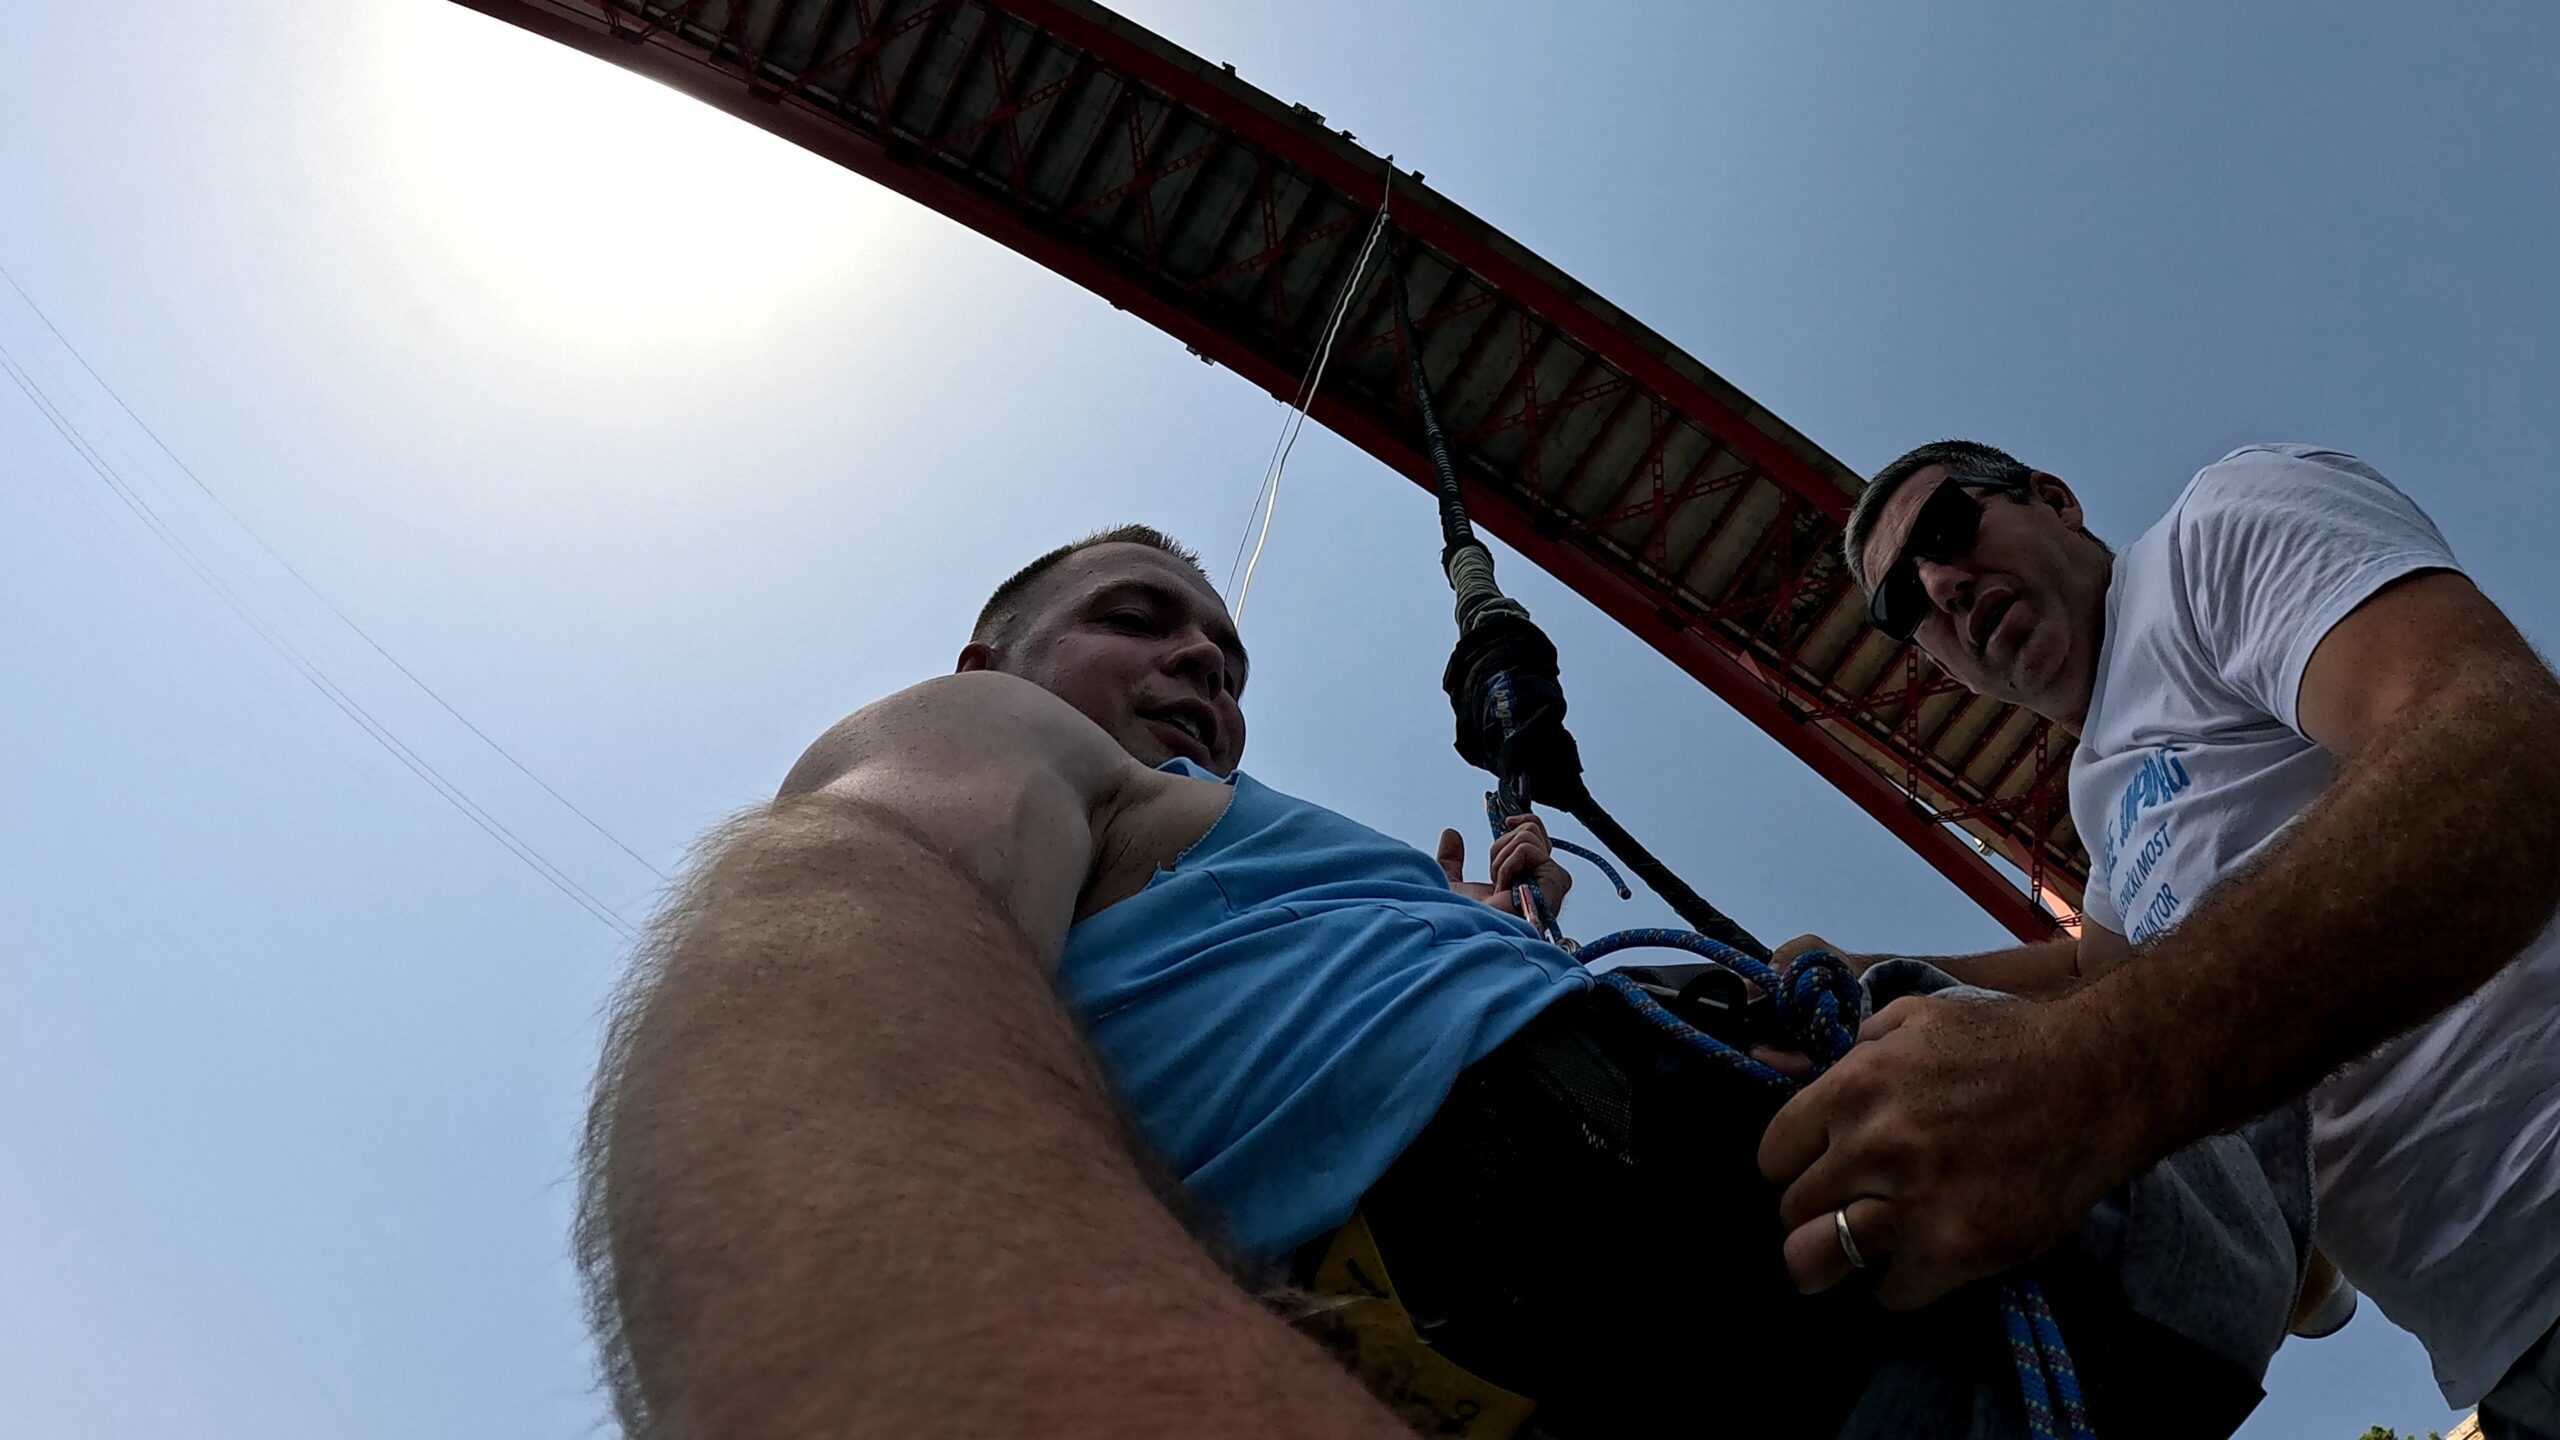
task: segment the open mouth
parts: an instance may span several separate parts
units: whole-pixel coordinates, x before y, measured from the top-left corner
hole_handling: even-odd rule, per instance
[[[1152,712],[1142,712],[1142,718],[1177,731],[1196,745],[1204,758],[1214,752],[1214,727],[1206,717],[1191,709],[1178,708]]]
[[[2004,593],[1998,596],[1990,605],[1977,609],[1974,617],[1972,643],[1977,655],[1984,655],[1991,638],[1995,635],[2016,601],[2016,595]]]

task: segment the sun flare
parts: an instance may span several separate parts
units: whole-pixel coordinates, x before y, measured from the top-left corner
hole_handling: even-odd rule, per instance
[[[858,254],[890,197],[837,167],[662,86],[452,5],[422,6],[403,29],[391,66],[401,109],[401,150],[422,207],[457,257],[532,311],[557,323],[615,338],[645,330],[697,338],[745,324]]]

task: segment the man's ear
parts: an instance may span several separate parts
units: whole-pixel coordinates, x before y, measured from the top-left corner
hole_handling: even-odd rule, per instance
[[[2031,474],[2029,483],[2035,499],[2055,510],[2065,525],[2076,530],[2086,528],[2082,506],[2068,485],[2058,477],[2049,473],[2037,471]]]
[[[996,657],[992,646],[982,642],[972,642],[964,646],[959,654],[954,673],[963,674],[996,669]]]

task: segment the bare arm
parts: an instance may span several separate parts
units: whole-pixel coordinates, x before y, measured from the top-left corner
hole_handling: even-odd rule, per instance
[[[2159,1151],[2242,1120],[2309,1088],[2329,1071],[2444,1010],[2494,975],[2545,927],[2560,898],[2560,684],[2499,612],[2463,576],[2438,572],[2392,586],[2337,625],[2307,667],[2298,703],[2304,732],[2339,756],[2339,773],[2319,802],[2252,868],[2141,957],[2140,972],[2078,996],[2064,1024],[2084,1035],[2138,1035],[2151,1043],[2127,1047],[2128,1079],[2155,1094],[2134,1147]]]
[[[2330,631],[2305,672],[2298,706],[2305,731],[2340,759],[2331,787],[2249,870],[2218,887],[2187,921],[2116,972],[2041,1005],[1969,1006],[1906,998],[1867,1022],[1859,1048],[1781,1112],[1763,1143],[1763,1171],[1784,1184],[1789,1264],[1801,1283],[1819,1288],[1843,1275],[1827,1212],[1845,1204],[1857,1233],[1897,1257],[1879,1293],[1892,1304],[1915,1304],[2028,1257],[2066,1231],[2096,1198],[2165,1153],[2305,1092],[2329,1071],[2442,1010],[2499,971],[2551,918],[2560,891],[2560,685],[2501,615],[2461,576],[2436,572],[2386,588]]]
[[[1918,957],[1964,983],[2029,999],[2054,999],[2085,981],[2112,971],[2130,954],[2123,937],[2095,924],[2084,924],[2081,935],[1966,956]],[[1775,955],[1781,968],[1806,951],[1821,949],[1838,954],[1860,974],[1887,954],[1851,955],[1816,935],[1805,935],[1778,947]]]
[[[1117,859],[1166,778],[1138,768],[1077,714],[1022,681],[973,674],[932,682],[865,710],[815,747],[776,805],[723,835],[662,927],[615,1025],[591,1123],[583,1250],[603,1267],[596,1304],[621,1357],[616,1389],[635,1437],[1168,1436],[1213,1428],[1252,1435],[1398,1436],[1402,1430],[1315,1349],[1255,1307],[1160,1203],[1126,1146],[1103,1080],[1049,983],[1068,923],[1080,906],[1132,879]]]
[[[2078,980],[2078,941],[2066,938],[1969,956],[1934,958],[1929,962],[1966,984],[2028,998],[2044,998],[2067,990]]]

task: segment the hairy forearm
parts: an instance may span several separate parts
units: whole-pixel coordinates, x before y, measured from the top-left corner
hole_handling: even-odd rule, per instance
[[[709,861],[620,1034],[599,1091],[589,1211],[649,1433],[674,1437],[981,1435],[1136,1436],[1197,1433],[1204,1415],[1241,1434],[1394,1434],[1393,1423],[1306,1343],[1256,1309],[1163,1206],[1125,1145],[1103,1081],[1048,982],[1054,947],[1013,924],[992,889],[896,815],[822,795],[750,824]]]
[[[1968,956],[1933,958],[1928,962],[1967,984],[2029,999],[2052,998],[2068,991],[2079,982],[2077,940],[2061,939]]]
[[[2093,1052],[2118,1058],[2127,1092],[2151,1095],[2134,1147],[2151,1155],[2243,1120],[2308,1089],[2328,1072],[2439,1012],[2487,980],[2539,932],[2560,900],[2560,751],[2553,746],[2560,692],[2540,666],[2482,667],[2450,677],[2351,762],[2298,823],[2176,930],[2139,953],[2132,965],[2062,1001]]]

